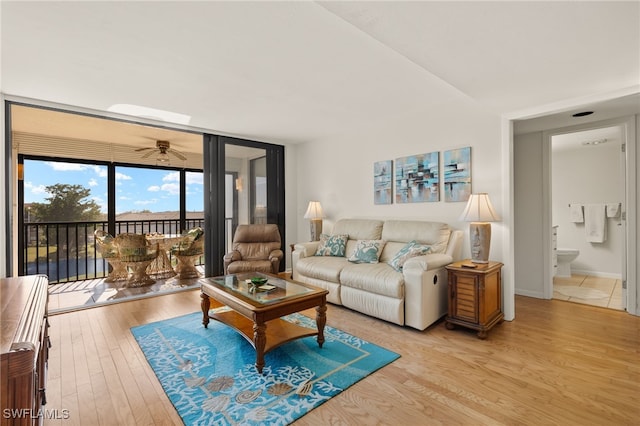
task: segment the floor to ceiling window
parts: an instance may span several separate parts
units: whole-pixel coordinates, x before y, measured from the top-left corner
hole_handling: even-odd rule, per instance
[[[90,190],[89,198],[99,206],[101,224],[109,233],[130,232],[179,233],[197,226],[205,227],[205,273],[210,275],[222,273],[222,257],[230,247],[235,226],[245,223],[275,223],[279,226],[284,248],[284,147],[267,143],[146,125],[131,121],[107,118],[90,114],[6,101],[5,106],[6,150],[13,166],[5,168],[6,191],[15,206],[10,215],[18,230],[15,234],[12,225],[7,222],[7,272],[15,275],[33,272],[24,265],[28,262],[25,250],[27,245],[39,240],[28,231],[23,234],[23,226],[34,218],[24,204],[29,204],[30,191],[38,191],[43,184],[31,178],[37,174],[45,175],[48,183],[66,183],[55,174],[46,172],[31,174],[34,166],[22,163],[25,159],[47,163],[70,164],[96,173],[92,180],[85,177],[81,186]],[[170,165],[163,156],[162,148],[170,144],[170,150],[178,151],[179,155],[169,155]],[[15,176],[11,170],[21,168],[28,176],[18,176],[18,183],[15,187]],[[40,256],[40,248],[34,256],[46,263],[50,255]]]

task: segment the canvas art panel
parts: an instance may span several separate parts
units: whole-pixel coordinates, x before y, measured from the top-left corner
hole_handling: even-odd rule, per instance
[[[464,202],[469,199],[471,192],[471,147],[456,149],[445,151],[443,157],[444,193],[446,202]]]
[[[395,163],[396,201],[398,203],[433,202],[439,201],[439,152],[431,152],[433,153],[421,154],[398,158]]]
[[[392,187],[393,183],[392,178],[392,160],[385,161],[374,162],[374,204],[392,204],[393,200],[392,191]]]

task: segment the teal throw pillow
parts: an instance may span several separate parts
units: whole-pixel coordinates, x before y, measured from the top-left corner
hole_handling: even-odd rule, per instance
[[[342,234],[334,235],[330,236],[326,234],[321,234],[320,239],[320,243],[315,255],[318,256],[327,256],[344,257],[346,250],[346,244],[348,239],[348,235]]]
[[[426,245],[418,244],[415,240],[406,244],[388,263],[391,266],[397,271],[401,272],[406,261],[411,258],[427,254],[430,250],[430,246]]]
[[[385,244],[385,241],[379,240],[358,240],[354,250],[347,260],[354,263],[378,263],[382,250]]]

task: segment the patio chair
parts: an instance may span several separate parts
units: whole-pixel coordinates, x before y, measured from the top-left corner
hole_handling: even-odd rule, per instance
[[[97,249],[103,259],[105,259],[111,267],[111,271],[108,272],[108,276],[105,278],[105,282],[115,282],[119,280],[123,280],[128,278],[128,272],[126,268],[120,260],[114,237],[104,230],[95,230],[94,235]]]
[[[238,225],[233,239],[232,252],[226,254],[223,259],[224,263],[224,274],[230,274],[244,272],[255,271],[275,274],[279,273],[280,263],[284,255],[281,249],[281,239],[279,230],[277,224],[251,224],[247,225]]]
[[[185,279],[198,278],[200,274],[195,266],[195,261],[204,254],[204,240],[202,228],[196,227],[183,234],[181,241],[172,247],[171,252],[177,259],[178,263],[176,267],[176,272],[179,279]]]
[[[137,287],[155,283],[155,282],[146,272],[147,267],[158,255],[158,244],[153,244],[149,243],[143,234],[124,233],[116,236],[115,242],[119,255],[121,261],[126,267],[131,269],[126,285],[128,287]]]

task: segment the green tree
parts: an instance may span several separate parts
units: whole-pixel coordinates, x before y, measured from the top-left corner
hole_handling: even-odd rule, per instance
[[[46,199],[48,203],[34,203],[30,206],[33,219],[37,222],[73,222],[73,224],[48,225],[44,234],[48,241],[48,246],[57,246],[57,251],[62,257],[69,256],[75,256],[79,247],[84,247],[84,242],[88,240],[88,229],[80,223],[101,220],[102,216],[99,205],[93,200],[89,199],[91,191],[81,185],[59,184],[47,186],[46,191],[51,195]]]
[[[46,187],[46,192],[50,194],[50,197],[46,198],[47,203],[33,203],[31,207],[31,211],[37,222],[76,222],[100,220],[101,216],[100,207],[95,201],[88,198],[91,192],[90,190],[80,185],[62,184],[58,183]]]

